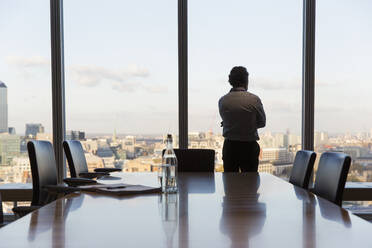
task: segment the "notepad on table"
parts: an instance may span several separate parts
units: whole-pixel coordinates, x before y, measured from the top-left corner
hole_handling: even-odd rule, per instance
[[[157,193],[161,192],[161,188],[159,187],[153,187],[142,185],[136,185],[120,183],[118,184],[107,184],[87,185],[78,187],[83,191],[86,191],[100,193],[104,194],[125,195],[141,194],[152,193]]]

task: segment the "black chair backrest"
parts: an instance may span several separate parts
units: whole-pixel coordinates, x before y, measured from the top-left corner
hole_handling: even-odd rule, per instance
[[[54,152],[52,144],[48,141],[38,141],[34,140],[27,143],[28,154],[29,156],[31,168],[33,189],[33,194],[32,201],[31,205],[42,205],[46,203],[49,198],[48,191],[42,188],[47,185],[57,185],[57,170]]]
[[[1,193],[0,195],[0,227],[1,227],[4,221],[3,214],[3,209],[2,204]]]
[[[338,205],[341,205],[343,192],[351,162],[351,158],[347,154],[336,152],[325,152],[321,155],[316,176],[314,188],[313,192],[317,195],[326,199]]]
[[[295,185],[303,188],[308,189],[308,187],[311,175],[316,157],[316,153],[312,151],[303,150],[299,150],[296,154],[291,173],[289,180],[289,182]]]
[[[177,158],[178,164],[178,172],[213,172],[215,164],[215,151],[210,149],[174,149],[175,154]],[[164,155],[165,150],[163,150]]]
[[[88,168],[83,148],[80,142],[81,141],[72,140],[68,140],[63,142],[63,145],[66,156],[68,163],[71,177],[76,178],[77,176],[78,178],[80,173],[84,173],[88,172]]]

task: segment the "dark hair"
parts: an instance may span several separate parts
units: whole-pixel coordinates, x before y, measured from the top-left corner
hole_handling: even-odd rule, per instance
[[[242,66],[234,66],[230,72],[229,77],[229,83],[234,87],[244,86],[244,85],[248,83],[248,78],[249,74],[246,68]]]

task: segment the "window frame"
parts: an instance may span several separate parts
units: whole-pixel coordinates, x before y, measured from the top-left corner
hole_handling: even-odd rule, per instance
[[[63,22],[63,0],[50,0],[51,36],[52,91],[53,113],[53,143],[55,151],[59,179],[61,183],[66,174],[66,166],[65,157],[63,151],[62,143],[66,136],[65,109],[65,92],[64,49]],[[316,12],[315,8],[316,0],[303,0],[303,41],[302,72],[302,149],[313,150],[314,140],[314,93],[315,87],[314,83],[315,65],[315,24]],[[178,0],[178,100],[179,104],[178,108],[179,146],[182,149],[188,149],[188,7],[188,0]]]

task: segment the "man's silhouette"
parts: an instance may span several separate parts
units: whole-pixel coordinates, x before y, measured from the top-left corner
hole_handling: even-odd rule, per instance
[[[247,91],[248,87],[248,73],[245,67],[237,66],[231,69],[229,76],[229,82],[233,88],[228,93],[219,99],[219,111],[222,119],[223,135],[225,139],[223,149],[224,172],[239,172],[239,168],[241,172],[257,172],[258,168],[258,160],[260,149],[258,142],[259,138],[257,131],[258,128],[263,128],[266,124],[266,118],[262,103],[259,97]]]

